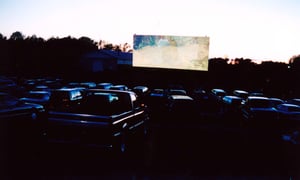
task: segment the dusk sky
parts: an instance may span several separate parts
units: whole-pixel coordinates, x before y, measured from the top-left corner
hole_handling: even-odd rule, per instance
[[[116,44],[122,44],[126,43],[133,44],[133,34],[148,35],[170,35],[193,36],[207,36],[210,38],[209,57],[248,58],[255,60],[267,60],[286,61],[294,55],[300,54],[300,0],[294,0],[183,0],[152,0],[150,1],[140,0],[31,0],[0,0],[0,33],[7,37],[16,31],[20,31],[26,36],[30,36],[34,34],[45,39],[52,37],[62,37],[71,36],[77,38],[83,36],[87,36],[97,42],[101,39]]]

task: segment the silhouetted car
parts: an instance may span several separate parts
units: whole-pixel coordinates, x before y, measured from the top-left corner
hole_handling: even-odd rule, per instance
[[[127,143],[130,137],[136,137],[140,139],[142,137],[137,137],[136,133],[141,131],[142,135],[146,135],[148,118],[147,107],[137,102],[137,97],[135,93],[130,91],[107,90],[99,89],[92,89],[87,91],[87,93],[80,105],[70,111],[55,108],[48,111],[48,115],[46,135],[47,139],[51,142],[69,144],[69,143],[79,145],[106,148],[112,148],[118,151],[124,152],[126,149]]]
[[[250,126],[257,126],[257,127],[261,126],[266,127],[266,126],[271,127],[277,125],[278,125],[277,119],[278,121],[277,114],[277,110],[273,107],[269,98],[265,97],[249,96],[242,107],[241,112],[242,110],[242,114],[244,121],[243,123]]]
[[[242,104],[243,98],[236,96],[225,96],[221,99],[223,100],[224,108],[225,108],[224,111],[237,111],[240,107]]]
[[[227,95],[226,91],[222,89],[218,89],[214,88],[216,89],[212,89],[209,94],[209,99],[206,110],[209,112],[219,116],[220,115],[222,115],[222,110],[223,102],[222,98],[226,95]]]
[[[278,117],[282,124],[286,130],[289,129],[296,129],[300,130],[300,106],[295,104],[290,104],[284,103],[286,104],[279,104],[276,108],[278,112]]]
[[[50,98],[50,92],[46,91],[28,91],[30,92],[26,93],[24,97],[23,97],[19,99],[25,102],[32,103],[34,103],[44,105],[46,105],[48,102]]]
[[[16,97],[9,95],[10,94],[0,92],[0,137],[1,145],[4,145],[2,141],[9,141],[6,143],[14,143],[22,141],[25,143],[32,142],[32,140],[37,139],[40,137],[44,116],[45,110],[43,106],[38,104],[26,103],[20,100]]]
[[[243,99],[245,99],[249,96],[249,92],[242,90],[235,90],[233,91],[233,95],[234,95]]]
[[[242,104],[243,98],[236,96],[231,96],[227,95],[229,96],[225,96],[222,98],[223,102],[222,108],[222,112],[221,112],[226,121],[226,122],[237,123],[239,123],[236,121],[240,120],[237,118],[240,118],[240,108]]]
[[[178,122],[182,124],[183,125],[187,123],[194,122],[194,120],[197,120],[196,113],[196,108],[194,100],[190,96],[184,95],[170,95],[169,97],[168,95],[167,110],[168,122],[172,123],[175,122],[177,123]]]
[[[15,97],[8,94],[9,93],[4,93],[0,92],[0,119],[13,119],[17,118],[20,119],[25,118],[29,118],[35,120],[37,119],[40,113],[44,112],[44,107],[41,105],[29,103],[24,102]]]
[[[154,89],[152,89],[146,99],[146,104],[148,105],[150,113],[151,116],[156,118],[157,116],[161,116],[164,111],[166,111],[167,95],[164,89],[156,88]]]
[[[226,91],[222,89],[212,89],[211,92],[218,100],[222,100],[222,98],[226,95]]]
[[[209,95],[208,94],[204,89],[198,88],[199,89],[195,89],[192,94],[192,98],[195,100],[200,101],[207,100],[209,99]]]
[[[218,106],[218,102],[219,103],[215,95],[212,95],[212,93],[210,93],[201,88],[197,88],[192,92],[191,96],[194,100],[198,109],[196,109],[204,115],[212,114],[215,115],[215,113],[219,110],[220,106]]]

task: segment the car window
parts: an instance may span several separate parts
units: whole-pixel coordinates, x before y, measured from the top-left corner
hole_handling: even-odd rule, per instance
[[[75,100],[83,98],[82,97],[82,95],[80,91],[78,90],[74,90],[76,91],[71,91],[71,95],[70,100]]]

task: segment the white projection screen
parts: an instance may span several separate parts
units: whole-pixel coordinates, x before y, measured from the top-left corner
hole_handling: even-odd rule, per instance
[[[203,37],[181,36],[155,35],[134,35],[133,48],[133,66],[136,67],[162,68],[171,69],[193,70],[204,71],[208,71],[209,41],[209,37]]]

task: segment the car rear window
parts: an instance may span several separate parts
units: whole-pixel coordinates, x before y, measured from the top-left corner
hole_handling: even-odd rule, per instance
[[[85,97],[85,99],[82,104],[80,110],[81,113],[99,115],[114,115],[119,114],[123,112],[125,112],[131,109],[130,104],[122,95],[115,93],[95,93],[89,95]]]

